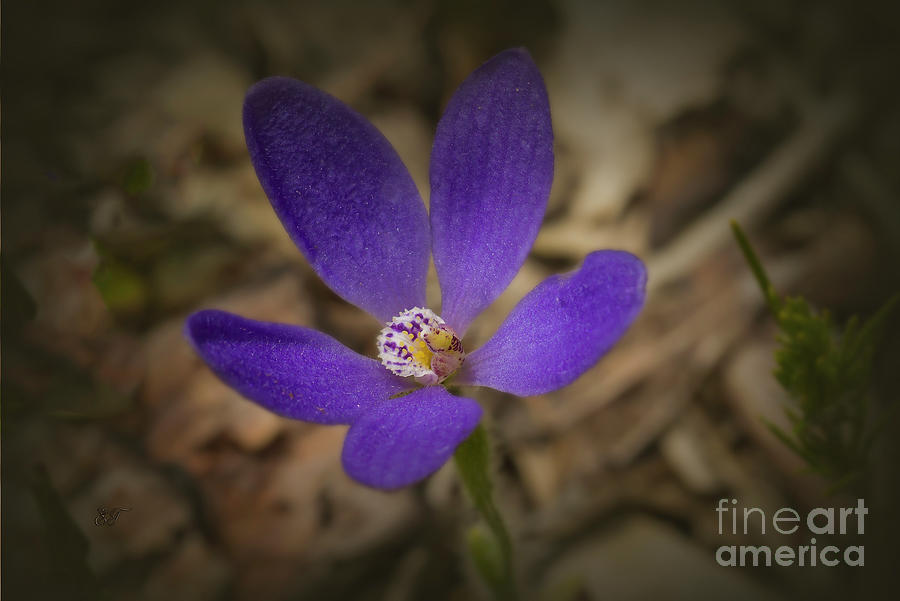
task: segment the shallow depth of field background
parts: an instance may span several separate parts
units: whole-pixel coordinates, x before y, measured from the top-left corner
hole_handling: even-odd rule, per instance
[[[855,504],[855,499],[832,497],[764,427],[761,417],[781,423],[783,399],[771,375],[775,329],[728,229],[729,218],[741,221],[781,291],[804,295],[842,320],[854,313],[869,314],[898,286],[900,247],[900,44],[897,9],[873,2],[591,2],[587,0],[473,1],[198,2],[92,2],[7,3],[4,13],[3,294],[3,591],[8,599],[90,599],[102,588],[110,599],[127,601],[466,600],[479,594],[461,554],[460,533],[473,519],[450,464],[421,485],[391,495],[363,488],[341,472],[339,456],[345,428],[313,426],[274,417],[220,384],[191,351],[181,334],[183,318],[194,309],[218,306],[253,318],[315,326],[370,357],[380,324],[332,294],[309,268],[276,219],[254,175],[243,142],[240,110],[245,89],[265,75],[292,75],[329,91],[369,117],[396,147],[427,201],[429,147],[443,105],[468,72],[504,47],[525,45],[547,79],[556,139],[556,176],[546,216],[533,251],[506,293],[476,322],[464,343],[471,350],[488,338],[514,304],[543,277],[575,267],[590,250],[619,247],[640,255],[651,270],[646,308],[618,347],[574,384],[550,395],[521,399],[487,390],[468,391],[485,405],[498,446],[498,492],[514,533],[525,591],[551,600],[877,598],[893,578],[898,556],[897,413],[889,413],[873,461],[864,568],[722,568],[713,559],[719,544],[804,545],[810,536],[718,535],[714,508],[719,497],[767,510]],[[875,411],[896,397],[897,317],[876,366]],[[110,528],[94,524],[100,506],[128,508]],[[440,294],[434,281],[428,296],[435,308]]]

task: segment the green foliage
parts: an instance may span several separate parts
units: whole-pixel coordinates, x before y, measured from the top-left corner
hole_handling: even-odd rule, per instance
[[[101,253],[101,261],[94,273],[92,280],[110,311],[117,315],[132,315],[140,312],[147,304],[149,292],[143,278],[136,270],[106,254]]]
[[[778,298],[758,258],[738,225],[732,221],[733,232],[778,324],[775,377],[794,403],[784,408],[792,430],[787,432],[772,423],[766,424],[774,434],[805,461],[810,470],[820,474],[831,482],[834,491],[863,482],[870,449],[877,432],[869,415],[868,385],[874,356],[884,321],[900,299],[900,295],[895,295],[863,325],[856,316],[850,319],[842,332],[837,329],[827,311],[816,311],[802,298]]]
[[[454,456],[455,462],[466,490],[483,519],[488,529],[479,524],[467,532],[467,544],[470,555],[478,572],[497,599],[510,600],[517,598],[512,565],[512,544],[500,513],[494,502],[490,472],[490,447],[488,435],[483,425],[479,425],[472,433],[457,449]]]

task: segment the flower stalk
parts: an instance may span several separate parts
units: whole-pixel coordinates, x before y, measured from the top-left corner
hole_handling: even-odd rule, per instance
[[[490,441],[485,427],[479,424],[468,438],[460,444],[454,455],[455,463],[465,489],[485,524],[472,527],[467,534],[468,551],[479,574],[498,601],[512,601],[518,598],[513,567],[513,545],[502,516],[493,499],[493,489],[490,473]]]

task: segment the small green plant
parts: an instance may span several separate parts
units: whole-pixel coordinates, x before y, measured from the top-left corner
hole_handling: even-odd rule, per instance
[[[886,318],[900,299],[900,295],[894,295],[864,324],[854,315],[840,332],[827,311],[817,311],[802,297],[778,297],[758,258],[738,224],[731,222],[733,233],[763,293],[766,302],[778,325],[775,377],[794,403],[784,408],[792,427],[789,432],[771,423],[766,423],[774,435],[804,460],[810,470],[821,475],[831,483],[832,493],[864,483],[869,453],[879,429],[870,416],[869,382],[874,356]]]

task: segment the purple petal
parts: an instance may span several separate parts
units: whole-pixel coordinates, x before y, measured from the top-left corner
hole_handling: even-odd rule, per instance
[[[252,87],[246,96],[243,113],[245,136],[250,156],[260,181],[285,229],[322,279],[341,297],[364,309],[383,322],[404,309],[424,305],[430,239],[426,210],[412,179],[393,147],[366,119],[335,98],[307,84],[289,78],[277,77],[263,80]]]
[[[351,424],[363,412],[392,395],[409,388],[408,382],[390,373],[379,363],[356,353],[325,334],[298,326],[255,321],[222,311],[206,310],[191,315],[186,322],[186,333],[197,352],[221,379],[247,398],[282,416],[323,424]]]
[[[520,301],[494,335],[485,345],[468,356],[457,378],[457,383],[485,386],[522,396],[545,393],[569,384],[598,361],[624,333],[642,307],[645,294],[646,273],[643,263],[628,252],[607,250],[589,254],[580,269],[571,273],[553,276],[544,281]]]
[[[437,470],[451,457],[457,447],[474,429],[482,414],[480,406],[473,400],[454,396],[438,385],[420,389],[406,396],[377,403],[369,409],[351,426],[344,444],[342,459],[345,471],[359,482],[377,488],[390,490],[413,484]]]
[[[432,249],[442,292],[442,316],[458,334],[462,335],[469,323],[505,289],[521,266],[534,241],[544,214],[553,176],[553,138],[547,94],[540,74],[526,50],[515,49],[501,52],[470,75],[452,97],[437,128],[430,166]]]

